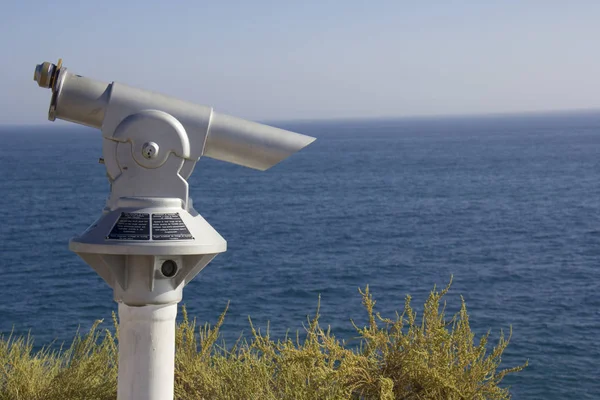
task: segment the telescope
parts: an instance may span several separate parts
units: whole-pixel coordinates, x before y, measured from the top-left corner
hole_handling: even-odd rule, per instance
[[[226,240],[194,209],[187,181],[199,159],[204,156],[262,171],[270,168],[311,143],[315,138],[215,112],[212,108],[114,82],[107,83],[72,73],[59,60],[57,64],[45,62],[35,67],[34,79],[40,87],[51,89],[52,94],[48,114],[49,121],[59,119],[99,129],[103,139],[102,158],[111,190],[100,216],[80,235],[69,240],[69,248],[90,265],[113,290],[120,320],[119,335],[118,400],[173,400],[175,341],[175,322],[178,304],[182,299],[184,287],[218,254],[226,251]]]

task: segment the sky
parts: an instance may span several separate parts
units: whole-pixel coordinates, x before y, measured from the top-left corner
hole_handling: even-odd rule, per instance
[[[496,113],[600,108],[600,1],[510,1],[376,1],[345,0],[341,1],[149,1],[45,1],[7,0],[0,11],[0,49],[3,77],[0,83],[0,124],[46,124],[51,91],[39,88],[32,78],[35,65],[47,61],[56,62],[60,57],[71,72],[107,82],[114,81],[162,93],[212,107],[217,111],[253,120],[330,119]]]

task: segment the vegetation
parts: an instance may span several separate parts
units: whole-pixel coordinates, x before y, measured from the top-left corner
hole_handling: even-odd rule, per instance
[[[217,343],[227,309],[223,313],[214,327],[207,324],[197,328],[196,321],[190,321],[184,308],[184,320],[177,326],[176,345],[175,399],[200,399],[504,399],[511,398],[508,389],[498,386],[506,374],[519,371],[528,364],[498,371],[502,354],[510,340],[501,334],[498,344],[488,353],[486,349],[489,332],[475,345],[464,300],[459,312],[447,320],[444,314],[445,303],[440,311],[441,298],[448,292],[450,285],[440,292],[434,288],[424,305],[423,316],[419,322],[412,307],[410,295],[406,297],[404,312],[393,319],[384,318],[374,311],[375,303],[368,288],[360,292],[368,317],[368,325],[356,327],[361,343],[358,348],[349,348],[319,325],[319,310],[307,323],[305,335],[276,341],[270,339],[268,331],[263,334],[250,323],[253,338],[247,341],[240,339],[231,349]],[[99,331],[99,320],[85,336],[78,335],[67,350],[52,351],[46,348],[34,353],[32,337],[0,339],[0,400],[116,399],[118,325],[113,314],[116,331],[114,337],[108,330]]]

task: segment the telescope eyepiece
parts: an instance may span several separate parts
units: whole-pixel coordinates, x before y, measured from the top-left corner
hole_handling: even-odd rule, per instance
[[[59,58],[58,65],[48,62],[44,62],[36,66],[34,73],[34,81],[36,81],[40,87],[44,88],[48,88],[52,89],[58,75],[59,71],[62,66],[62,59]]]
[[[48,62],[46,62],[37,65],[35,71],[34,75],[34,79],[40,87],[46,88],[50,88],[53,75],[56,69],[56,65]]]

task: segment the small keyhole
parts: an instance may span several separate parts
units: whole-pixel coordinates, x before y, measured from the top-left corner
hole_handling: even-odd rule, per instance
[[[155,157],[158,152],[158,146],[156,143],[152,142],[148,142],[144,144],[142,149],[142,153],[144,157],[150,159]]]

